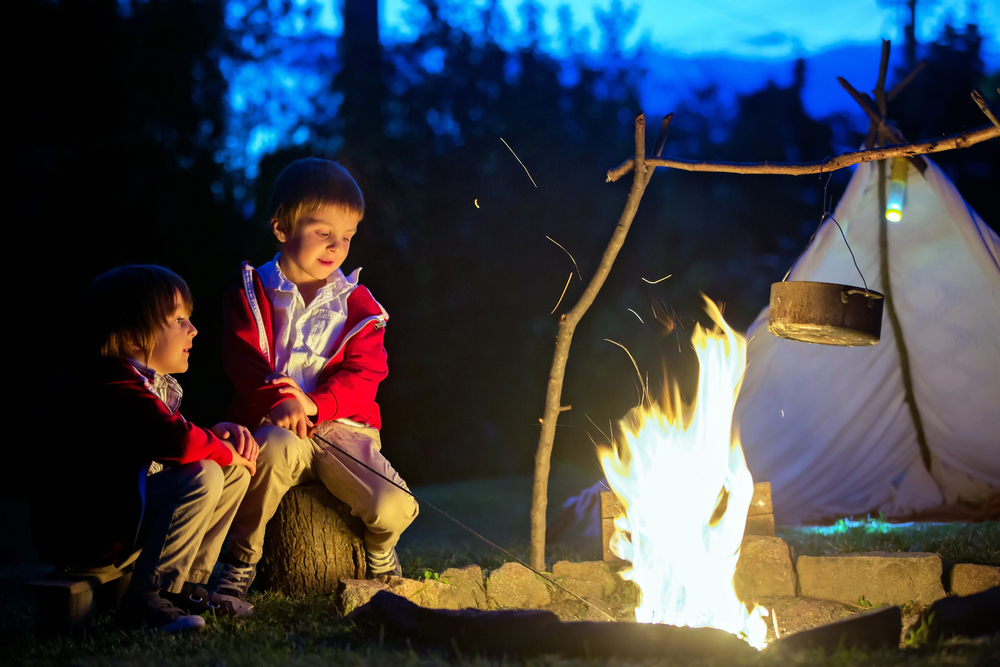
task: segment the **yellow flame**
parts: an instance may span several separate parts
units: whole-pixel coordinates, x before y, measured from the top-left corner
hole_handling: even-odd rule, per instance
[[[676,383],[662,404],[634,408],[620,424],[626,440],[615,449],[602,449],[599,456],[608,481],[625,510],[617,520],[610,548],[632,565],[621,576],[636,583],[641,591],[635,619],[639,622],[722,629],[742,637],[758,650],[765,645],[767,611],[757,606],[751,614],[737,597],[732,583],[754,486],[738,438],[731,435],[733,409],[746,364],[746,341],[726,324],[718,308],[706,297],[706,310],[718,327],[710,332],[697,325],[692,338],[700,366],[697,397],[690,405],[683,402]]]

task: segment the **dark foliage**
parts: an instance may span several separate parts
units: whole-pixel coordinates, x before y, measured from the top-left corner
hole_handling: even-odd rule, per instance
[[[249,1],[247,29],[239,35],[224,26],[221,0],[134,1],[125,14],[116,0],[25,0],[7,10],[21,45],[9,79],[13,212],[27,238],[15,256],[15,279],[36,287],[15,353],[15,372],[29,378],[27,393],[47,418],[30,420],[12,448],[20,457],[51,423],[68,436],[78,429],[114,428],[97,415],[92,425],[59,425],[59,404],[42,391],[55,366],[74,362],[58,354],[77,324],[60,316],[91,277],[121,262],[163,262],[188,279],[196,297],[197,338],[184,411],[194,422],[221,420],[231,392],[218,363],[220,297],[242,259],[265,263],[276,250],[262,219],[272,182],[284,164],[308,153],[338,159],[356,176],[369,207],[345,270],[364,265],[363,280],[392,315],[387,335],[391,374],[380,390],[386,453],[411,484],[530,471],[558,314],[550,314],[571,271],[575,275],[558,310],[570,308],[584,287],[571,261],[546,235],[571,252],[585,281],[591,276],[624,204],[629,183],[604,184],[604,172],[633,153],[632,120],[638,109],[635,62],[621,52],[621,39],[636,17],[615,4],[599,18],[605,52],[599,67],[580,55],[559,62],[537,49],[538,6],[527,4],[521,41],[512,40],[496,4],[490,4],[470,27],[449,19],[455,4],[425,0],[426,21],[417,40],[382,49],[366,2],[346,2],[345,36],[338,45],[317,37],[307,45],[319,66],[338,70],[331,96],[344,95],[340,109],[317,109],[309,143],[266,156],[253,186],[256,218],[245,222],[230,197],[232,179],[216,161],[225,117],[220,57],[259,58],[290,45],[269,28],[293,6]],[[664,366],[687,382],[695,369],[687,338],[700,313],[699,290],[726,304],[729,321],[745,329],[810,236],[822,212],[824,178],[660,173],[654,178],[612,275],[575,336],[567,378],[555,459],[597,470],[592,443],[636,401],[638,379],[627,356],[607,338],[627,346],[657,393]],[[801,105],[802,63],[791,87],[769,86],[741,99],[733,120],[717,119],[711,87],[678,111],[666,154],[704,159],[812,161],[862,140],[808,116]],[[949,31],[928,50],[929,69],[889,110],[911,140],[952,132],[984,123],[967,93],[978,85],[986,95],[997,85],[984,77],[975,27]],[[988,184],[997,178],[996,146],[985,145],[939,157],[971,204],[997,227]],[[654,136],[664,109],[648,109],[649,134]],[[850,174],[838,171],[828,194],[838,195]],[[580,42],[563,12],[563,43]],[[527,166],[533,182],[501,137]]]

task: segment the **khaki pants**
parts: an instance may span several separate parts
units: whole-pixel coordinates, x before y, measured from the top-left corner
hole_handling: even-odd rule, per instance
[[[234,466],[223,468],[213,461],[204,460],[168,468],[146,478],[146,494],[139,543],[142,549],[136,561],[130,587],[138,591],[164,590],[178,594],[186,581],[201,584],[207,583],[232,521],[248,487],[250,476],[246,467]]]
[[[260,447],[256,473],[233,523],[230,535],[230,551],[233,556],[249,564],[257,563],[261,558],[266,524],[274,514],[281,499],[291,487],[318,480],[338,498],[350,506],[353,514],[360,517],[366,525],[365,545],[371,551],[384,551],[395,546],[401,534],[419,513],[416,501],[409,495],[358,464],[337,450],[315,439],[300,439],[289,430],[272,425],[264,425],[253,434]],[[322,423],[317,433],[406,489],[405,483],[380,453],[381,444],[378,431],[374,428],[358,427],[331,421]]]

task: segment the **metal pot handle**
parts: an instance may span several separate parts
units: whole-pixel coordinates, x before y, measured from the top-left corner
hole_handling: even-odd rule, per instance
[[[849,303],[849,295],[858,294],[864,295],[868,300],[868,308],[874,308],[874,300],[883,298],[882,296],[876,293],[863,289],[852,288],[852,289],[843,290],[841,293],[841,299],[844,304]]]

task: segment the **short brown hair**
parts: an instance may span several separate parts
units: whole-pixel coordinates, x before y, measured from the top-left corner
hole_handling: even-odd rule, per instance
[[[85,353],[121,358],[131,356],[133,347],[140,347],[148,361],[157,332],[173,315],[178,294],[189,311],[193,308],[193,300],[189,287],[181,277],[169,269],[155,265],[123,265],[110,270],[96,278],[85,291],[78,304],[80,321],[89,323],[83,342]]]
[[[359,219],[363,217],[365,208],[364,200],[360,189],[351,175],[338,163],[328,160],[316,158],[304,158],[291,163],[278,175],[271,201],[269,223],[278,220],[278,229],[286,234],[293,235],[296,223],[300,216],[327,206],[340,209],[356,215]]]

